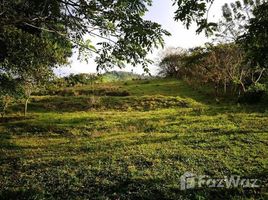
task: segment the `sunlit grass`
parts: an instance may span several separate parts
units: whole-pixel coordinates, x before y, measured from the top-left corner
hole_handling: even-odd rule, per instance
[[[60,109],[60,105],[54,105],[54,111],[47,112],[34,106],[39,97],[29,105],[30,110],[29,119],[19,119],[0,124],[1,138],[0,181],[1,199],[15,198],[24,199],[149,199],[227,199],[265,198],[267,188],[247,189],[240,188],[228,189],[211,189],[207,188],[185,191],[180,191],[180,176],[186,172],[217,177],[229,176],[233,174],[251,178],[258,178],[263,185],[267,183],[267,177],[268,115],[267,108],[257,108],[232,104],[223,104],[209,103],[206,96],[188,88],[182,83],[174,80],[141,82],[116,83],[132,94],[128,97],[103,97],[110,100],[110,105],[116,104],[121,100],[129,103],[122,109],[115,107],[103,106],[81,111],[87,97],[53,97],[50,103],[64,99],[70,102],[75,101],[78,107],[65,108],[64,113]],[[145,105],[137,105],[137,101],[145,96],[149,97],[149,102],[156,105],[149,108]],[[173,102],[179,100],[187,103],[165,106],[160,102],[170,100]],[[62,107],[66,106],[62,101]]]

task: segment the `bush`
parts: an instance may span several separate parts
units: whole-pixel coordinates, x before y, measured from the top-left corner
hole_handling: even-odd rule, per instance
[[[267,90],[266,86],[267,85],[258,83],[254,85],[251,85],[244,94],[240,101],[240,102],[242,101],[243,102],[253,104],[251,103],[256,103],[260,102],[262,98]]]
[[[84,85],[91,84],[95,83],[101,80],[101,77],[95,74],[92,74],[82,73],[80,74],[70,74],[69,76],[65,77],[63,82],[66,82],[69,87],[80,85]]]

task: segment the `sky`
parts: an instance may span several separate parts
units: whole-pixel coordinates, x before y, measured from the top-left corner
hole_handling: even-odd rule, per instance
[[[176,7],[172,7],[172,0],[153,0],[153,5],[147,9],[149,10],[144,17],[146,20],[150,20],[161,24],[163,28],[170,32],[172,36],[163,38],[165,39],[165,47],[173,47],[190,48],[202,45],[210,40],[202,33],[198,35],[195,33],[196,28],[193,24],[188,31],[180,22],[175,22],[173,18]],[[56,73],[61,76],[67,75],[71,73],[92,73],[96,72],[96,65],[93,58],[89,59],[88,63],[78,61],[76,56],[74,55],[71,59],[70,67],[66,67],[58,69]],[[229,3],[235,0],[215,0],[215,1],[209,12],[209,20],[217,22],[220,18],[222,13],[221,8],[224,3]],[[138,67],[127,66],[123,71],[132,71],[139,74],[143,73],[142,67],[136,66]],[[152,55],[151,53],[148,57],[153,60],[157,60],[157,55],[164,49],[154,49]],[[156,74],[157,68],[156,64],[152,64],[149,68],[152,74]],[[115,70],[119,70],[116,67]]]

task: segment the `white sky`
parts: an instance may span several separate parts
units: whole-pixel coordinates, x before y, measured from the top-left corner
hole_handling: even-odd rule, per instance
[[[173,19],[176,7],[172,7],[172,0],[153,0],[153,6],[149,8],[149,12],[145,15],[145,19],[153,21],[161,24],[163,28],[169,31],[173,35],[169,37],[165,37],[165,47],[176,47],[189,48],[202,45],[210,40],[203,35],[205,34],[196,35],[195,31],[197,27],[193,26],[188,30],[179,22],[175,22]],[[89,73],[96,72],[96,65],[93,58],[87,63],[77,61],[76,56],[72,57],[71,67],[67,67],[57,70],[57,74],[62,75],[66,75],[70,73]],[[234,2],[234,0],[215,0],[215,1],[209,13],[209,20],[217,22],[220,17],[222,12],[221,8],[224,3]],[[142,67],[134,67],[129,66],[124,69],[126,71],[130,71],[132,70],[137,73],[143,73]],[[150,59],[156,60],[157,55],[161,49],[155,49],[152,55],[149,56]],[[156,66],[152,65],[150,68],[151,73],[154,74],[156,70]],[[116,67],[115,70],[119,70]]]

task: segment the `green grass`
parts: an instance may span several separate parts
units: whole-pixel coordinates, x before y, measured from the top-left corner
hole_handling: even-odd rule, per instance
[[[152,80],[148,81],[135,81],[112,83],[117,90],[126,90],[131,94],[125,97],[113,96],[100,96],[92,103],[92,96],[52,96],[34,97],[29,107],[31,111],[26,119],[10,114],[0,125],[0,144],[1,148],[0,167],[0,199],[263,199],[267,198],[268,161],[267,157],[268,137],[268,108],[261,105],[252,106],[238,105],[231,103],[218,103],[208,94],[190,88],[182,82],[174,80]],[[222,189],[202,188],[184,191],[180,190],[180,176],[186,172],[190,172],[200,175],[207,175],[218,178],[225,176],[236,175],[249,178],[257,178],[262,187],[250,189],[240,188]],[[88,86],[81,88],[70,88],[74,90],[90,90]],[[21,108],[16,104],[12,109],[17,111]],[[110,88],[110,84],[95,87]]]

